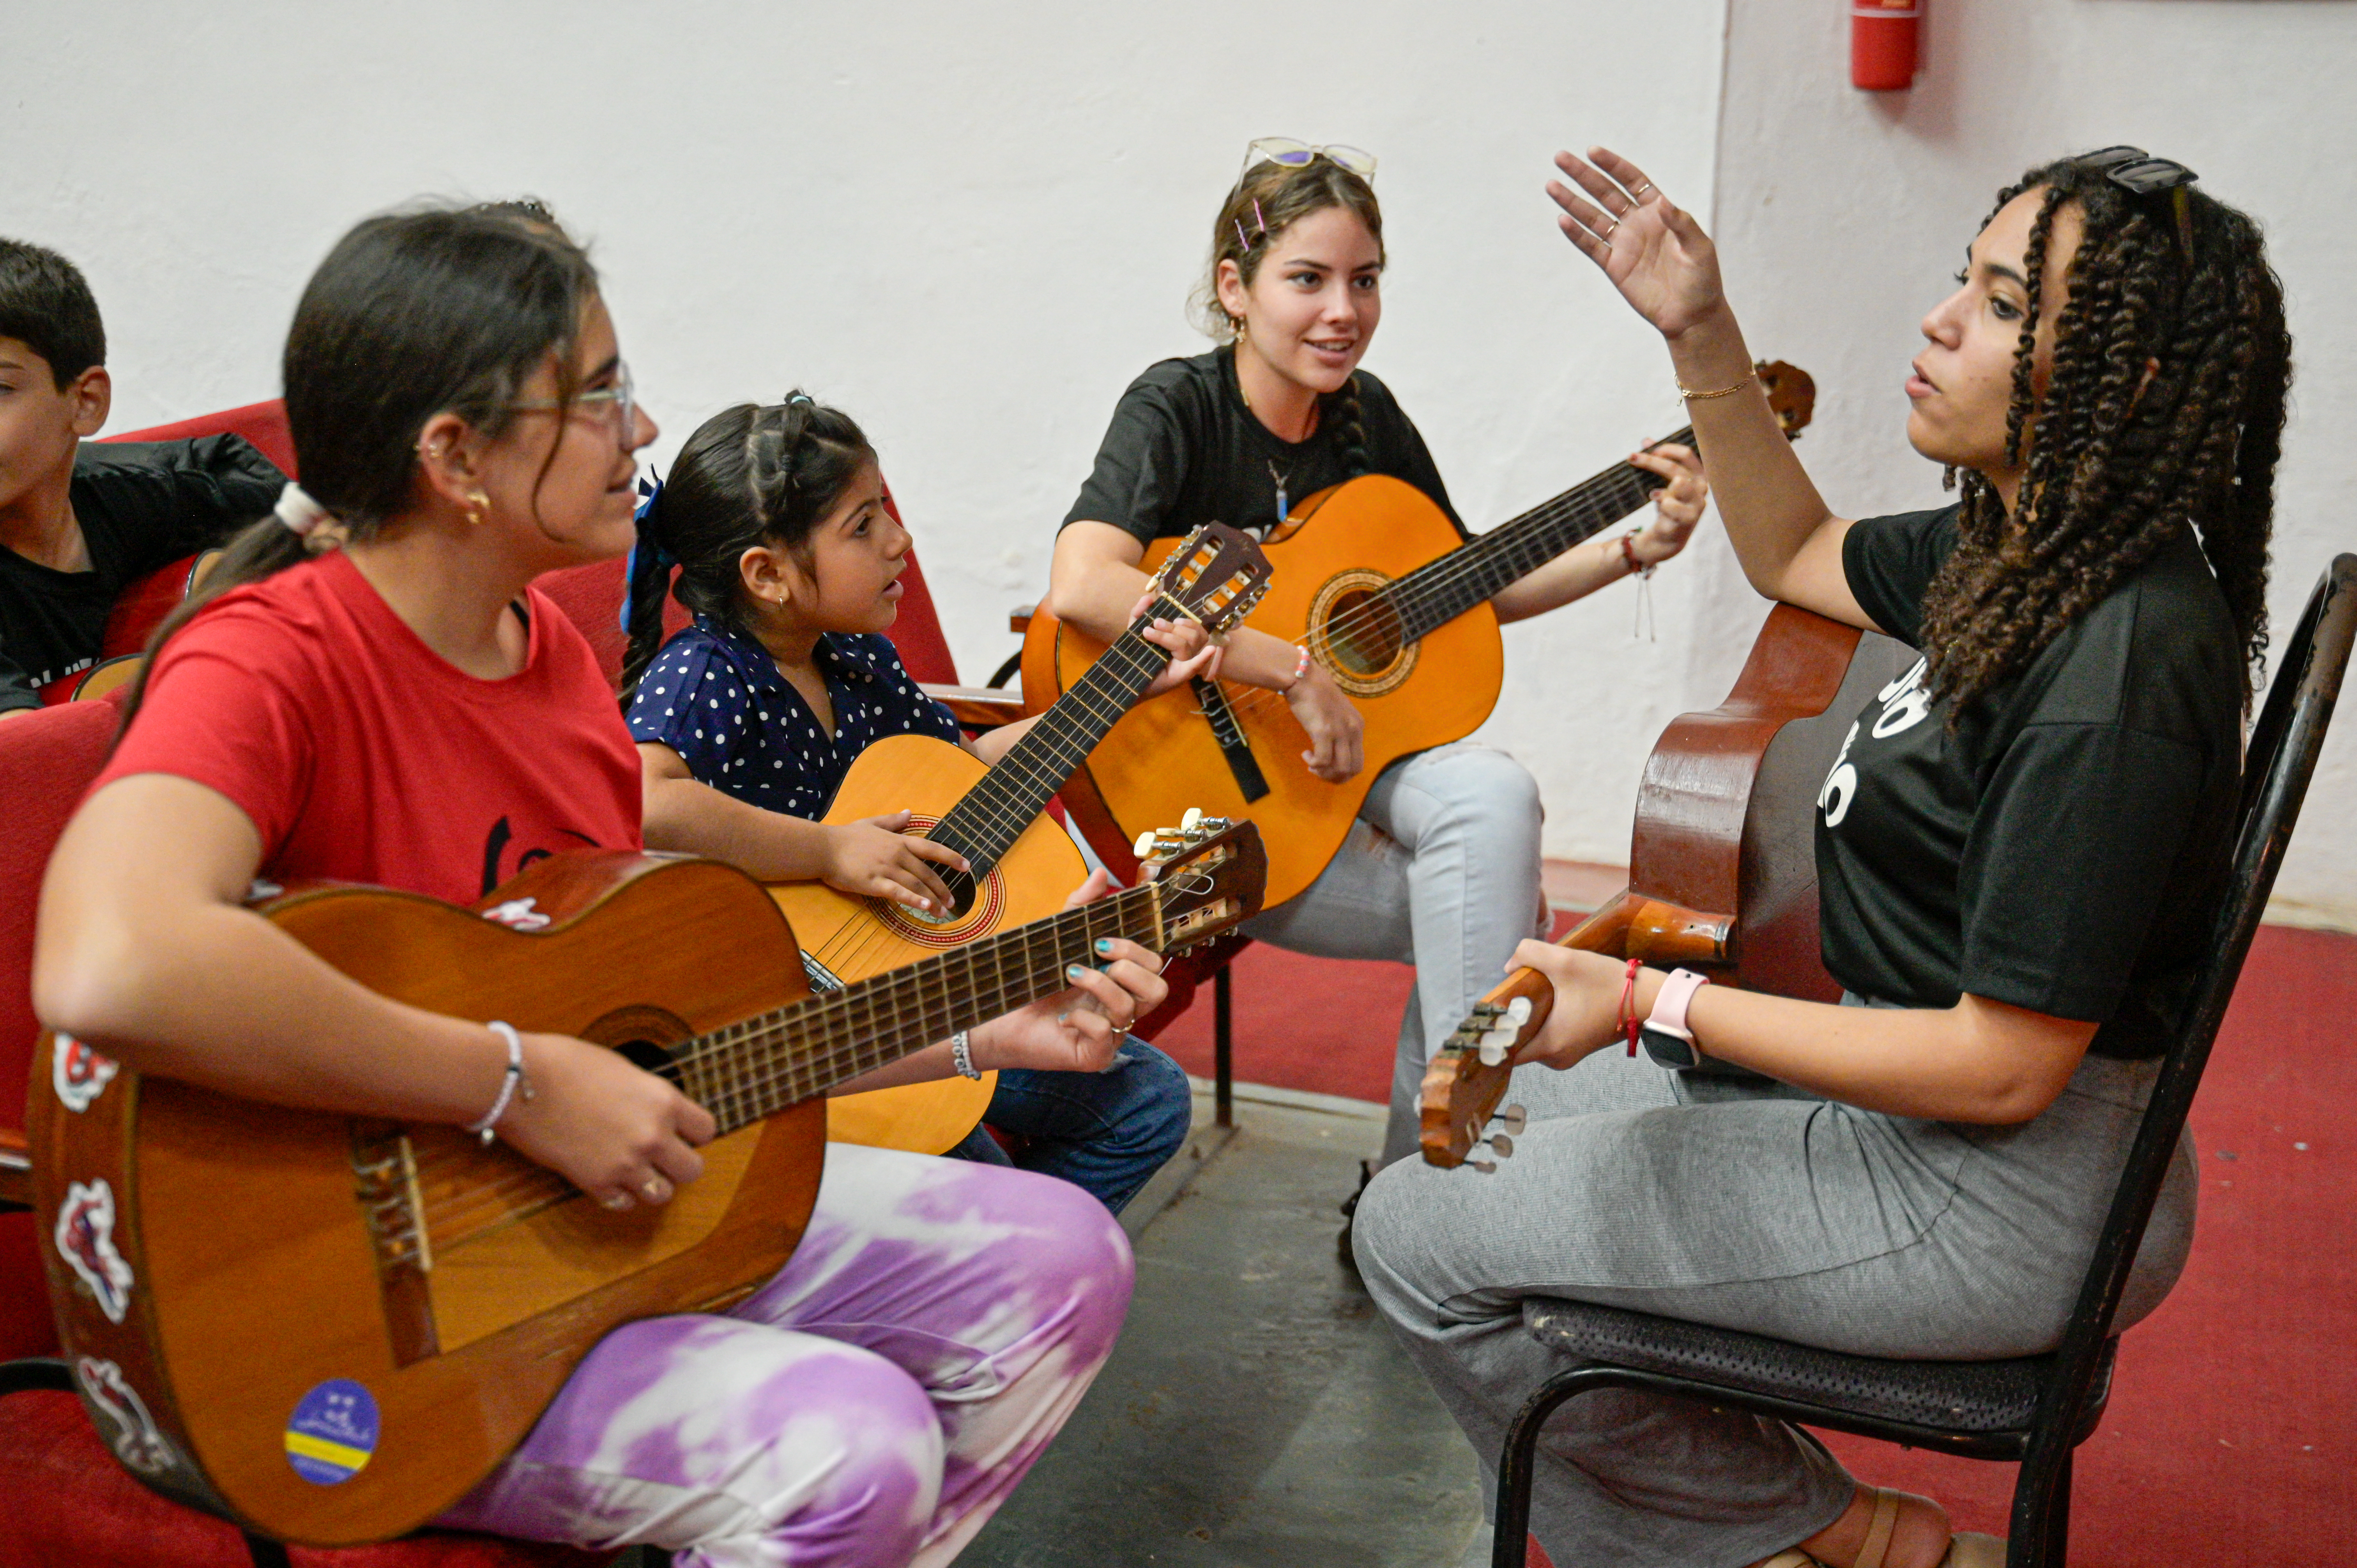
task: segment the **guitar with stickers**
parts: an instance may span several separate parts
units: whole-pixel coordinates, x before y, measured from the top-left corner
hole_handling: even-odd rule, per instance
[[[1814,835],[1817,809],[1837,814],[1856,785],[1846,758],[1870,698],[1903,712],[1920,679],[1920,660],[1907,646],[1781,603],[1772,607],[1729,696],[1718,708],[1680,716],[1663,733],[1645,766],[1632,831],[1630,886],[1561,940],[1564,946],[1706,972],[1716,982],[1810,1000],[1837,1001],[1842,992],[1820,961]],[[1494,1171],[1525,1125],[1522,1108],[1505,1104],[1517,1055],[1544,1024],[1553,1002],[1553,984],[1535,970],[1518,969],[1483,998],[1429,1062],[1420,1095],[1422,1156],[1435,1165]],[[1701,1070],[1740,1071],[1707,1062]]]
[[[468,910],[414,895],[341,884],[270,890],[258,912],[355,981],[410,1006],[591,1040],[672,1079],[718,1122],[701,1175],[666,1205],[614,1212],[507,1147],[444,1125],[410,1125],[270,1106],[130,1070],[71,1037],[44,1036],[36,1052],[29,1125],[35,1204],[60,1337],[91,1419],[129,1469],[158,1492],[278,1540],[329,1546],[385,1539],[413,1530],[449,1507],[523,1438],[584,1353],[618,1324],[659,1314],[720,1311],[776,1273],[798,1243],[819,1189],[830,1089],[971,1026],[1059,993],[1102,937],[1178,953],[1225,932],[1260,909],[1266,864],[1255,826],[1208,819],[1156,834],[1138,886],[824,993],[811,993],[793,932],[761,885],[716,862],[589,851],[541,861]],[[527,897],[547,920],[522,930],[495,917]]]

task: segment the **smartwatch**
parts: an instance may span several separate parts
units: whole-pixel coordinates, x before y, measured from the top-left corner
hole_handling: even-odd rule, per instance
[[[1690,1068],[1697,1066],[1702,1058],[1687,1023],[1688,1007],[1696,990],[1709,983],[1707,976],[1681,968],[1672,972],[1658,993],[1654,1007],[1641,1027],[1640,1038],[1650,1058],[1665,1068]]]

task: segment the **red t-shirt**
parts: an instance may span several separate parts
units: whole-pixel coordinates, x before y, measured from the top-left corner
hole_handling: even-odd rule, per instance
[[[530,645],[525,669],[507,680],[477,680],[437,656],[391,609],[345,555],[336,551],[225,595],[174,637],[152,671],[143,706],[93,789],[125,776],[156,771],[191,779],[224,794],[254,822],[264,846],[262,872],[274,880],[328,878],[378,884],[469,905],[532,861],[565,849],[642,846],[639,758],[589,643],[544,593],[529,591]]]

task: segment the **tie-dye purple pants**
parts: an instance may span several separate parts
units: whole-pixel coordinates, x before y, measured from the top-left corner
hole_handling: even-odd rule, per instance
[[[1129,1303],[1133,1266],[1125,1237],[1100,1202],[1070,1183],[1002,1167],[831,1144],[816,1209],[802,1244],[776,1277],[726,1314],[670,1316],[626,1325],[589,1353],[520,1449],[439,1521],[450,1527],[604,1549],[645,1541],[677,1551],[679,1568],[933,1568],[951,1563],[1045,1450],[1112,1349]]]

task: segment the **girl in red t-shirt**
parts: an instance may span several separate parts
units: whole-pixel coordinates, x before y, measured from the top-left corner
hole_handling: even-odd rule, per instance
[[[587,258],[541,209],[506,206],[372,218],[344,237],[306,289],[284,355],[286,407],[306,483],[232,543],[208,596],[169,623],[116,755],[61,839],[43,893],[33,988],[39,1016],[140,1069],[264,1101],[412,1122],[477,1122],[496,1108],[495,1133],[611,1208],[662,1203],[698,1174],[714,1120],[667,1081],[579,1039],[522,1036],[532,1095],[504,1095],[510,1047],[483,1025],[401,1005],[349,980],[240,902],[255,877],[337,876],[469,902],[544,852],[640,846],[638,761],[586,640],[531,583],[544,572],[620,554],[632,540],[634,450],[651,442]],[[522,1446],[444,1518],[448,1524],[603,1549],[650,1541],[707,1567],[780,1562],[865,1568],[948,1563],[1042,1452],[1113,1346],[1130,1292],[1130,1254],[1104,1209],[1075,1187],[1024,1173],[866,1148],[835,1147],[806,1238],[788,1267],[725,1316],[682,1315],[626,1325],[587,1355]],[[1125,1021],[1162,999],[1151,954],[1122,942],[1070,993],[971,1032],[980,1065],[1082,1069],[1109,1060]],[[946,1044],[853,1083],[861,1090],[950,1072]]]

